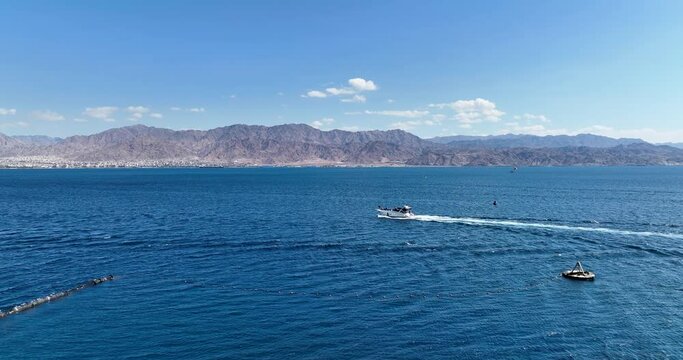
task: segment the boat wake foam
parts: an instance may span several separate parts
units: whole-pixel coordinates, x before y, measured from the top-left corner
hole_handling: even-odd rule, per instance
[[[425,215],[416,215],[403,220],[410,220],[430,222],[451,223],[479,226],[502,227],[527,228],[532,228],[556,230],[583,232],[591,232],[611,234],[631,236],[656,237],[660,237],[674,239],[683,239],[683,234],[625,230],[600,227],[572,226],[568,225],[528,222],[512,220],[484,219],[478,218]]]

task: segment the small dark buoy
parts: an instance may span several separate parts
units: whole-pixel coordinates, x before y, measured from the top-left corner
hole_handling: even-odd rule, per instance
[[[579,260],[577,262],[573,269],[566,271],[562,272],[562,276],[569,279],[578,280],[586,280],[591,281],[595,279],[595,273],[585,270]]]
[[[497,202],[495,199],[493,202],[493,206],[497,206]]]

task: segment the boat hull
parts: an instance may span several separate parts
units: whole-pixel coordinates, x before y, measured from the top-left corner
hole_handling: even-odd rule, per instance
[[[578,273],[576,272],[566,271],[562,273],[562,276],[568,279],[574,280],[585,281],[593,281],[595,278],[595,274],[591,272]]]
[[[378,216],[384,217],[395,218],[405,218],[403,219],[415,217],[414,216],[414,214],[410,213],[404,213],[396,211],[390,210],[379,210],[378,208]]]

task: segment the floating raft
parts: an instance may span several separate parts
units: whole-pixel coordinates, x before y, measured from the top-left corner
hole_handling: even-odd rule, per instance
[[[109,275],[99,278],[95,278],[69,289],[51,294],[50,295],[38,298],[31,301],[20,304],[13,307],[6,312],[0,311],[0,318],[2,318],[20,313],[44,304],[56,300],[63,298],[81,290],[98,285],[104,282],[110,281],[114,279],[114,275]]]
[[[562,276],[569,279],[578,280],[591,281],[595,279],[595,273],[585,270],[579,260],[576,264],[573,269],[563,272],[562,271]]]

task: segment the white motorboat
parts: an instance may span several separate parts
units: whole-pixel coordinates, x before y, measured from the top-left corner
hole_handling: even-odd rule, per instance
[[[382,217],[397,218],[410,218],[416,215],[412,212],[412,208],[408,205],[405,205],[401,207],[391,208],[377,207],[378,216]]]

